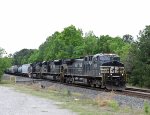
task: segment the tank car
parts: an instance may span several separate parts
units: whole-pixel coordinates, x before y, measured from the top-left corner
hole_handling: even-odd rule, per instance
[[[21,72],[23,76],[31,77],[31,75],[32,69],[31,64],[23,64],[21,68]]]
[[[18,70],[17,72],[18,66],[17,65],[13,65],[15,66],[10,66],[12,67],[8,68],[7,72],[10,74],[15,74],[13,75],[17,74]]]
[[[22,75],[22,65],[18,67],[18,70],[17,75]]]

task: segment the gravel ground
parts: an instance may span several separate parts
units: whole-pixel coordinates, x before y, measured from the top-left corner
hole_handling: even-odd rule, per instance
[[[76,87],[64,85],[63,84],[59,84],[46,81],[40,81],[39,83],[47,87],[53,86],[54,87],[60,90],[62,90],[66,89],[72,92],[80,93],[84,95],[83,96],[91,98],[95,98],[99,96],[102,97],[106,97],[107,95],[107,97],[111,94],[108,92],[98,91],[82,88]],[[147,101],[150,105],[150,100],[140,98],[129,96],[122,95],[116,94],[111,97],[118,102],[120,106],[128,106],[132,108],[143,108],[144,106],[144,102]],[[17,77],[17,80],[24,80],[29,79],[31,78]],[[5,79],[6,78],[10,76],[5,75]]]
[[[109,97],[109,95],[113,95],[111,97],[115,100],[117,101],[120,106],[128,106],[132,108],[143,108],[144,106],[144,102],[147,101],[150,105],[150,100],[140,98],[129,96],[122,95],[116,94],[111,94],[110,92],[106,92],[93,90],[82,88],[70,86],[65,86],[67,85],[53,83],[44,81],[43,80],[41,84],[44,84],[46,86],[52,86],[60,90],[66,89],[72,92],[80,93],[84,95],[86,97],[93,98],[97,98],[99,96],[103,98],[105,97]]]
[[[70,111],[65,109],[61,109],[56,106],[57,102],[56,102],[49,100],[32,96],[25,94],[17,92],[10,88],[6,87],[4,87],[0,86],[0,115],[74,115],[76,114]]]

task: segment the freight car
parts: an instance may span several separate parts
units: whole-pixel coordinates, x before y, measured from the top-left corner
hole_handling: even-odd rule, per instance
[[[21,72],[23,76],[31,77],[32,68],[31,64],[23,64],[21,67]],[[19,71],[19,68],[18,69]]]
[[[16,65],[12,66],[11,67],[6,69],[5,72],[9,74],[17,74],[18,72],[18,66]]]

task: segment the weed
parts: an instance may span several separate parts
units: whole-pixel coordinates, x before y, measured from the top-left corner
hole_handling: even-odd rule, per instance
[[[41,85],[39,84],[33,84],[32,87],[35,91],[40,91],[41,87]]]
[[[144,111],[146,115],[150,115],[150,104],[147,103],[149,102],[144,102]]]
[[[11,82],[7,80],[2,80],[0,83],[1,84],[11,84]]]
[[[112,100],[111,99],[108,103],[108,105],[114,109],[115,111],[119,110],[119,105],[116,101]]]
[[[95,102],[96,102],[98,106],[107,106],[108,104],[108,100],[103,97],[102,97],[98,95],[95,100]]]
[[[112,93],[107,93],[107,95],[103,96],[103,97],[99,95],[97,96],[95,100],[98,105],[101,106],[108,106],[110,101],[113,100],[114,94],[115,96],[114,92],[110,92]]]
[[[54,86],[56,85],[52,85],[47,88],[49,90],[57,91],[58,89]]]
[[[10,76],[10,82],[15,83],[16,83],[16,77],[14,76]]]
[[[112,93],[108,93],[106,96],[102,97],[99,95],[97,96],[95,100],[97,104],[101,107],[108,106],[106,107],[111,107],[112,109],[116,111],[119,110],[119,105],[115,100],[114,102],[113,98],[115,94],[114,92],[110,92]]]
[[[65,88],[62,92],[63,95],[66,96],[71,96],[72,95],[70,90],[66,89]]]

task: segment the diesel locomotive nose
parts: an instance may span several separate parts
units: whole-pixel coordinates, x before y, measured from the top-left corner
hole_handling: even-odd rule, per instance
[[[125,88],[126,78],[124,66],[125,65],[117,61],[111,61],[113,62],[108,62],[104,63],[100,66],[100,70],[103,75],[104,76],[106,81],[105,80],[106,84],[106,88],[109,89],[117,89],[119,88],[123,89]]]

